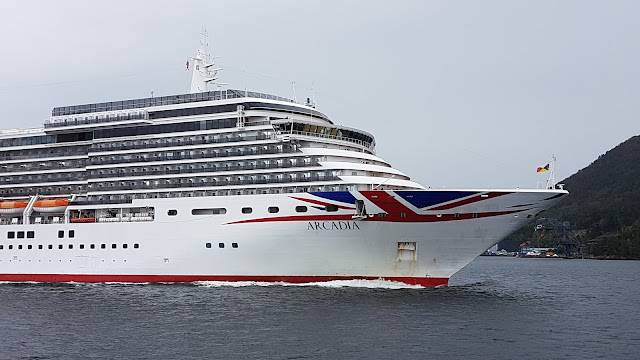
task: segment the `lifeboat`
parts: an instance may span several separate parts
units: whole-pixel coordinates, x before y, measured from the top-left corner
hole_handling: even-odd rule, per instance
[[[25,209],[28,204],[26,202],[20,201],[3,201],[1,202],[0,203],[0,214],[19,214],[23,213]]]
[[[69,204],[68,200],[58,199],[46,199],[44,200],[39,200],[34,203],[33,210],[42,213],[58,213],[63,212]]]
[[[92,223],[96,222],[96,218],[94,217],[84,217],[80,218],[72,218],[71,221],[73,223]]]

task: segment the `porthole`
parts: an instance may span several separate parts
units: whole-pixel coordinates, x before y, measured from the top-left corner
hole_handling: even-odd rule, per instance
[[[10,245],[8,246],[9,250],[13,249],[13,245]]]
[[[269,213],[277,213],[279,212],[279,208],[277,207],[269,207],[268,210]]]
[[[232,248],[238,248],[238,243],[232,243]]]
[[[177,210],[171,209],[173,210],[168,210],[167,214],[169,215],[167,216],[176,216],[177,214]]]
[[[90,249],[95,249],[95,244],[90,244]]]
[[[41,245],[38,245],[38,249],[43,249],[43,245],[39,244]]]
[[[225,244],[224,246],[224,243],[219,243],[218,246],[219,244],[219,248],[224,248]]]
[[[63,245],[61,244],[59,244],[58,247],[58,249],[63,249]]]
[[[85,247],[85,245],[84,244],[80,244],[79,247],[80,249],[84,249]]]
[[[306,212],[307,212],[307,207],[305,206],[296,206],[295,210],[297,210],[295,211],[299,213]]]
[[[112,246],[112,249],[116,249],[117,248],[117,244],[112,244],[111,248]]]
[[[69,244],[68,247],[69,249],[73,249],[73,244]]]
[[[24,231],[18,231],[17,234],[17,238],[22,239],[20,238],[24,238],[25,234],[24,235]]]
[[[20,244],[19,246],[18,244],[18,248],[20,251],[23,247],[24,246]]]
[[[53,245],[49,244],[48,247],[48,249],[53,249]]]
[[[106,244],[101,244],[101,249],[106,249]]]
[[[246,207],[242,208],[242,213],[244,214],[248,214],[252,213],[252,208],[250,207]]]
[[[127,249],[128,248],[128,244],[124,244],[122,245],[123,249]]]
[[[0,245],[0,250],[4,249],[3,248],[3,246],[1,243]]]
[[[34,231],[27,231],[27,238],[34,238],[35,234]]]
[[[211,248],[212,246],[212,244],[211,243],[207,243],[205,244],[206,248]]]
[[[31,244],[29,244],[28,246],[27,244],[27,249],[29,249],[29,250],[33,248]]]
[[[11,231],[10,230],[7,234],[7,238],[10,239],[14,239],[15,237],[15,232]]]
[[[139,248],[139,244],[134,244],[134,248],[136,249]]]

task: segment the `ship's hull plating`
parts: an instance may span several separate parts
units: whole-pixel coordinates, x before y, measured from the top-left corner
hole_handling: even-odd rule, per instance
[[[136,200],[133,205],[154,207],[155,221],[137,222],[4,225],[0,227],[3,248],[0,252],[0,281],[109,282],[267,281],[312,282],[345,279],[385,279],[426,286],[446,285],[450,277],[484,251],[521,226],[531,217],[558,201],[567,192],[560,190],[453,191],[426,190],[422,191],[373,191],[334,193],[312,193]],[[33,231],[33,238],[8,239],[7,232]],[[200,215],[193,209],[225,209],[221,214]],[[168,210],[176,210],[178,215],[170,216]],[[334,206],[338,211],[326,211]]]

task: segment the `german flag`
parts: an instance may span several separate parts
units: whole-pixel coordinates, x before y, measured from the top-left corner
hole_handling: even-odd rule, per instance
[[[543,167],[538,167],[537,169],[537,173],[549,171],[549,168],[550,164],[548,164]]]

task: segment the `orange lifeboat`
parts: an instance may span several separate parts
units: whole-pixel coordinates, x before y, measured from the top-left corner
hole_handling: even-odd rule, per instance
[[[96,222],[96,218],[94,216],[90,216],[85,214],[80,215],[80,212],[76,210],[72,211],[71,212],[71,217],[70,221],[73,223],[92,223]],[[80,217],[77,216],[81,215],[80,216]]]
[[[85,217],[81,218],[72,218],[71,221],[73,223],[92,223],[96,222],[96,218],[94,217]]]
[[[39,200],[34,203],[33,210],[42,213],[56,213],[63,212],[69,204],[68,200],[58,199],[45,199],[43,200]]]
[[[0,214],[19,214],[24,212],[24,210],[28,204],[26,202],[20,201],[2,201],[4,202],[0,202]]]

